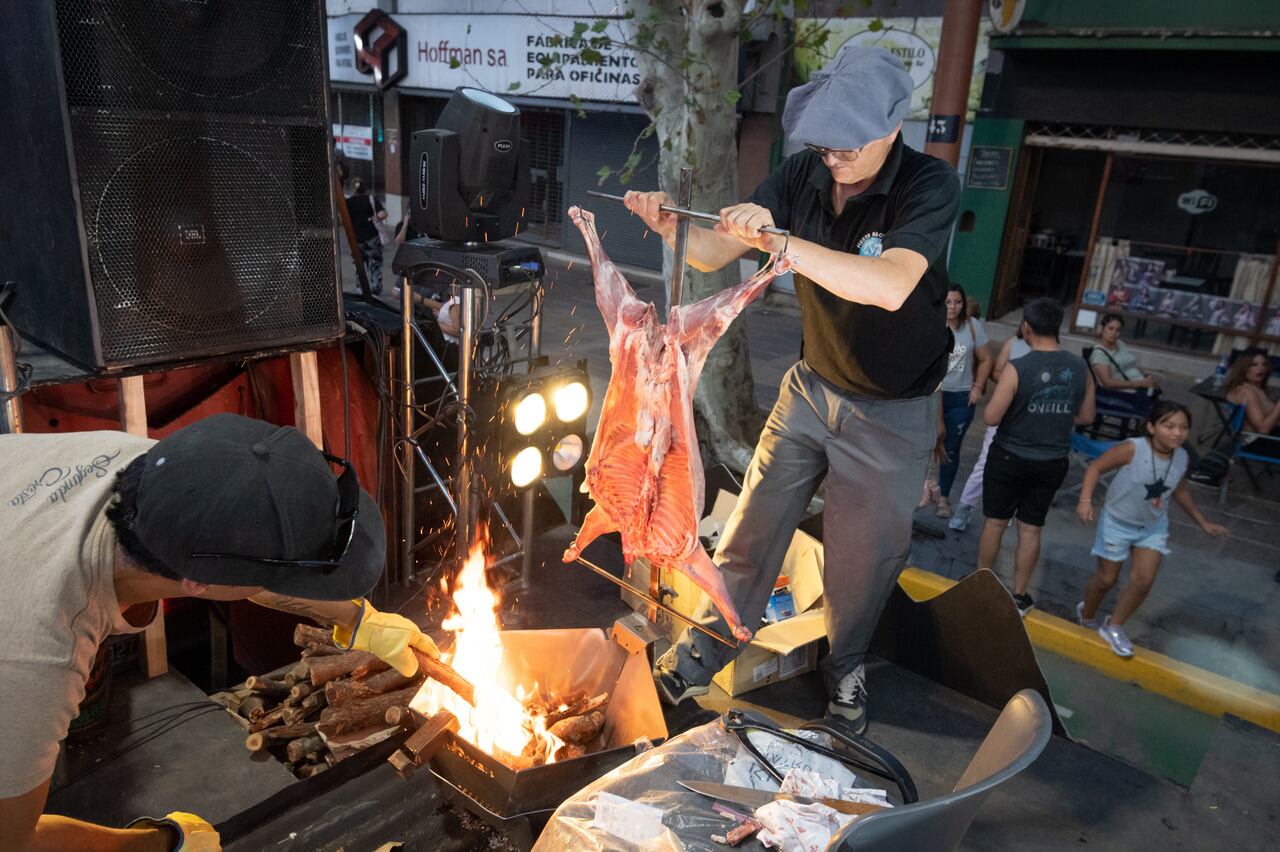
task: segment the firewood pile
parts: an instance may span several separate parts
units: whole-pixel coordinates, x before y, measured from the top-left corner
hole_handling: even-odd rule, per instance
[[[239,687],[210,697],[224,706],[247,731],[245,746],[252,753],[267,753],[284,763],[297,778],[308,778],[324,771],[348,757],[391,736],[410,717],[407,707],[427,677],[441,682],[468,701],[474,701],[474,687],[444,663],[419,653],[420,669],[413,678],[405,677],[375,656],[364,651],[342,651],[333,646],[329,630],[300,624],[295,628],[294,642],[302,651],[298,664],[261,676],[250,677]],[[556,739],[533,737],[521,755],[493,755],[515,770],[576,758],[605,748],[605,710],[611,697],[607,691],[594,696],[579,690],[566,696],[531,696],[525,703],[527,725],[531,731],[535,717],[544,717],[546,730]]]
[[[342,651],[333,646],[329,630],[300,624],[295,630],[294,641],[301,649],[301,659],[296,665],[264,676],[249,677],[241,687],[211,697],[228,709],[248,733],[244,744],[251,753],[268,752],[284,763],[297,778],[308,778],[325,770],[361,750],[388,738],[397,728],[386,721],[388,709],[407,707],[426,677],[425,665],[414,678],[405,678],[374,655],[363,651]]]

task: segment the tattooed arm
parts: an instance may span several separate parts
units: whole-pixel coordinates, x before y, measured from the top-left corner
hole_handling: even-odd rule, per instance
[[[321,626],[339,626],[349,629],[355,627],[360,611],[360,604],[349,600],[337,601],[319,601],[292,597],[264,591],[249,598],[255,603],[270,608],[311,619]]]

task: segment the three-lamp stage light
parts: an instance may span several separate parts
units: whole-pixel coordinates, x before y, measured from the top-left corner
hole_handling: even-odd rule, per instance
[[[518,489],[530,488],[542,479],[571,474],[584,462],[587,452],[586,420],[591,406],[590,384],[584,361],[575,367],[543,366],[523,375],[504,379],[500,400],[502,469],[509,482]]]

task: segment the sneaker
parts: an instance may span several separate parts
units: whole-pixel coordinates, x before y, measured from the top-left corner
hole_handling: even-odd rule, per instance
[[[972,507],[964,503],[960,503],[956,509],[954,515],[948,523],[948,527],[953,530],[962,531],[967,528]]]
[[[865,682],[865,667],[861,664],[843,677],[837,686],[835,694],[831,699],[828,706],[828,712],[830,716],[838,717],[846,722],[855,734],[863,734],[867,727],[867,715],[866,711],[867,693]]]
[[[1018,609],[1020,616],[1025,618],[1029,612],[1034,606],[1034,599],[1028,594],[1014,594],[1013,598]]]
[[[1123,657],[1130,657],[1134,654],[1133,646],[1124,629],[1123,625],[1112,625],[1108,616],[1105,623],[1098,630],[1099,635],[1106,641],[1117,655]]]
[[[1097,630],[1101,628],[1102,624],[1096,617],[1087,620],[1083,615],[1084,601],[1077,603],[1076,612],[1077,621],[1080,625],[1091,630]]]
[[[660,663],[654,669],[653,675],[661,700],[669,706],[675,707],[688,698],[701,696],[709,693],[709,685],[692,683],[688,680],[674,668]]]

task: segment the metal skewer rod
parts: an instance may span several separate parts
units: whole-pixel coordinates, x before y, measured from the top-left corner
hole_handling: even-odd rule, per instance
[[[697,630],[735,650],[739,647],[737,643],[706,627],[687,616],[650,597],[635,587],[584,558],[580,556],[575,561],[629,592],[647,601],[653,607],[660,609],[693,629]]]
[[[720,222],[720,217],[714,214],[686,209],[681,207],[668,205],[660,205],[659,209],[664,212],[672,213],[678,216],[715,223]],[[614,201],[623,202],[624,197],[595,191],[587,191],[588,196]],[[785,236],[789,236],[789,231],[770,226],[760,227],[760,232]]]

